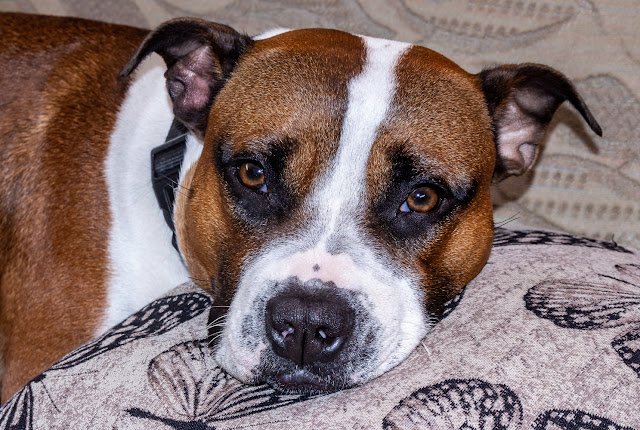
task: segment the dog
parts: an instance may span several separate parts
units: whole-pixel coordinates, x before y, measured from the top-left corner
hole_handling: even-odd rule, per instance
[[[71,18],[3,14],[0,21],[4,41],[0,46],[2,93],[0,101],[0,228],[0,331],[4,369],[1,380],[3,401],[61,356],[99,334],[175,286],[190,279],[213,296],[209,327],[214,358],[230,374],[246,384],[268,383],[285,392],[325,393],[365,383],[403,362],[435,324],[447,303],[482,270],[490,254],[494,227],[490,191],[492,181],[525,172],[535,162],[545,130],[558,106],[567,99],[597,135],[603,131],[570,81],[557,70],[538,64],[502,65],[471,74],[429,48],[326,29],[278,30],[253,39],[224,25],[191,18],[174,19],[150,31]],[[162,167],[152,171],[159,181],[155,193],[150,158],[151,151],[175,169],[177,187]],[[164,143],[170,134],[184,137],[178,147]]]

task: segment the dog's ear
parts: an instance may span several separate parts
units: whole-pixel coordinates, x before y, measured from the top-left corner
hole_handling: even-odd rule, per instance
[[[151,52],[156,52],[163,57],[168,69],[165,74],[169,94],[172,101],[175,116],[190,129],[202,135],[206,128],[208,113],[214,98],[230,75],[244,51],[252,44],[252,39],[227,26],[191,18],[178,18],[165,23],[149,34],[119,75],[119,79],[125,79]]]
[[[549,67],[536,64],[519,64],[517,65],[506,65],[482,71],[479,76],[492,120],[497,152],[495,178],[501,178],[511,175],[520,175],[529,169],[536,159],[539,151],[539,145],[546,129],[553,115],[560,104],[567,100],[575,107],[595,133],[601,136],[603,131],[572,84],[564,75]]]

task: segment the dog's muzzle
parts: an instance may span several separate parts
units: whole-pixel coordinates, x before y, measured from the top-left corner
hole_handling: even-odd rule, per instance
[[[381,375],[405,359],[413,350],[429,329],[418,290],[410,279],[397,276],[388,261],[374,258],[364,250],[356,263],[349,255],[307,251],[293,252],[284,248],[266,251],[264,256],[247,263],[227,312],[223,329],[213,346],[215,359],[228,373],[244,383],[257,384],[268,383],[280,391],[292,393],[326,393],[356,386]]]
[[[261,373],[270,384],[281,390],[289,392],[328,392],[342,389],[349,385],[348,377],[350,369],[364,351],[362,339],[357,332],[361,332],[363,312],[355,294],[351,291],[339,289],[331,282],[325,283],[316,279],[302,283],[295,278],[285,281],[286,286],[276,286],[277,293],[266,301],[264,309],[264,326],[266,338],[268,342],[268,350],[262,358]]]

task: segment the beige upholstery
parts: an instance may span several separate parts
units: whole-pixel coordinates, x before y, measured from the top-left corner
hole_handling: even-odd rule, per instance
[[[638,252],[614,244],[554,233],[498,230],[489,264],[447,308],[447,314],[402,365],[363,386],[315,398],[279,394],[267,386],[245,386],[223,373],[213,360],[205,342],[209,297],[191,285],[184,285],[135,314],[98,339],[75,350],[30,383],[0,410],[0,428],[71,429],[198,429],[253,428],[282,430],[319,429],[566,429],[603,430],[640,429],[640,258]]]

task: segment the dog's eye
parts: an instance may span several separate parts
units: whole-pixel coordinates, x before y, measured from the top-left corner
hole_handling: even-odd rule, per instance
[[[438,194],[434,188],[427,186],[421,186],[412,191],[400,208],[400,212],[417,212],[424,213],[432,210],[439,204],[439,198]]]
[[[252,162],[245,162],[238,167],[237,174],[239,181],[247,188],[265,193],[267,192],[266,177],[265,178],[264,168],[259,164]]]

